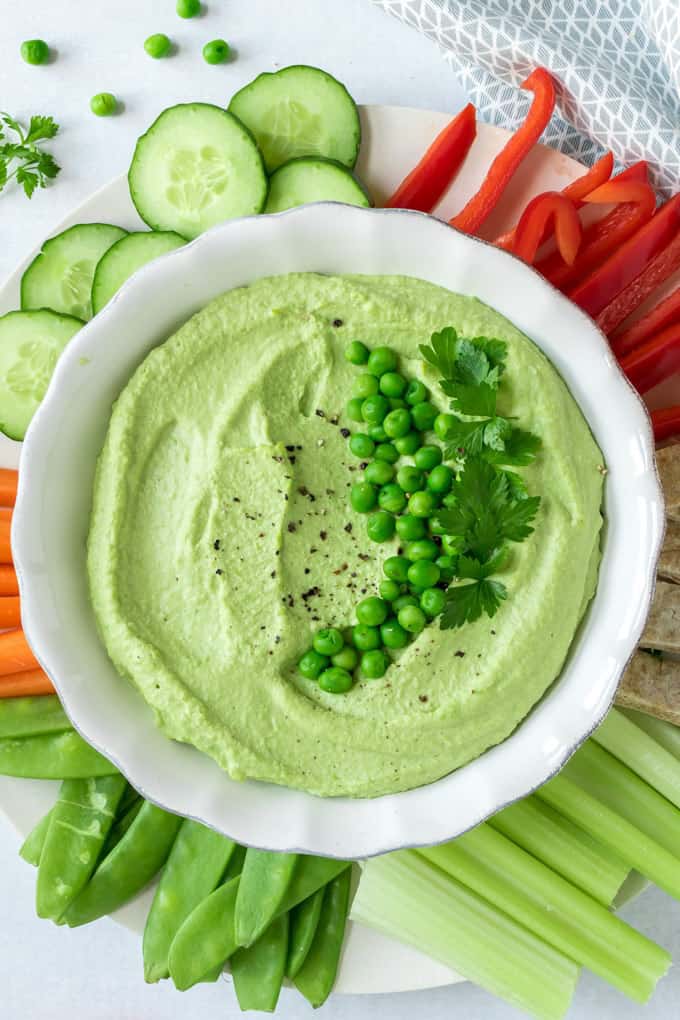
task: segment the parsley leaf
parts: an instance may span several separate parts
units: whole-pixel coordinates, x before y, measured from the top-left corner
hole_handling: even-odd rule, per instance
[[[445,380],[451,378],[454,370],[457,354],[458,337],[456,330],[452,327],[446,327],[441,332],[432,334],[429,347],[421,344],[420,349],[423,358],[439,371]]]
[[[32,116],[27,132],[17,120],[6,113],[0,113],[0,179],[0,192],[13,179],[22,187],[26,196],[30,199],[38,187],[42,188],[46,187],[48,180],[55,178],[61,170],[52,155],[39,148],[38,142],[52,138],[58,133],[58,126],[51,116]],[[8,130],[16,135],[19,141],[9,141]]]
[[[445,460],[450,461],[456,461],[467,455],[476,456],[480,454],[484,445],[485,431],[488,421],[465,421],[456,418],[448,427],[446,437],[448,445],[445,450]]]
[[[500,605],[507,597],[507,587],[501,582],[487,578],[449,588],[446,593],[446,603],[441,620],[441,629],[449,629],[456,628],[475,621],[485,613],[491,618],[495,615]]]
[[[451,397],[451,406],[454,411],[472,417],[494,417],[496,409],[496,392],[495,387],[487,383],[480,383],[479,385],[458,383],[446,379],[440,384],[445,393]]]
[[[540,497],[527,497],[519,500],[510,500],[497,511],[497,519],[500,540],[507,540],[515,542],[521,542],[529,536],[534,530],[532,526],[540,505]]]
[[[541,438],[530,432],[519,428],[511,428],[510,433],[504,438],[502,447],[494,446],[490,443],[486,444],[493,448],[485,452],[486,458],[493,463],[501,465],[508,465],[523,466],[532,462],[541,446]]]

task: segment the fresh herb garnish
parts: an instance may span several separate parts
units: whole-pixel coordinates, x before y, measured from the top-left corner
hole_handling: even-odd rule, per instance
[[[37,187],[44,188],[49,180],[55,178],[61,170],[51,154],[42,150],[38,144],[55,136],[60,129],[51,116],[32,116],[27,130],[17,120],[6,113],[0,113],[0,192],[13,179],[22,187],[26,196],[30,199]],[[16,136],[13,140],[7,132]]]

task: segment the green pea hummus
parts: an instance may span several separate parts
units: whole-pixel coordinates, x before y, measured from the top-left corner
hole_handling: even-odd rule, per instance
[[[596,583],[601,522],[602,456],[580,411],[561,378],[536,346],[500,315],[480,302],[408,277],[339,277],[302,274],[265,279],[217,298],[146,358],[117,399],[95,482],[88,559],[91,597],[102,639],[117,670],[141,692],[165,733],[207,752],[234,778],[266,780],[326,796],[368,797],[405,790],[441,778],[508,736],[558,676]],[[418,345],[449,324],[465,336],[498,337],[509,345],[499,410],[543,438],[543,448],[533,465],[520,469],[531,491],[542,499],[533,536],[513,550],[502,577],[510,595],[495,616],[446,632],[431,623],[398,657],[381,680],[362,680],[346,695],[327,694],[296,671],[297,662],[321,626],[348,627],[358,600],[377,591],[385,557],[396,554],[398,539],[379,545],[367,539],[366,518],[349,508],[349,485],[360,478],[359,462],[347,450],[345,408],[358,370],[342,356],[350,339],[394,347],[406,376],[422,378],[443,410],[448,408],[435,376],[419,356]]]

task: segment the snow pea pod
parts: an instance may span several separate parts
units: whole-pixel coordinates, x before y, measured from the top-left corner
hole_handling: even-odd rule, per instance
[[[54,695],[34,696],[0,699],[0,739],[13,739],[45,733],[61,732],[72,729],[71,723],[65,713],[58,698]]]
[[[94,871],[107,835],[113,823],[118,805],[127,784],[125,779],[121,774],[95,778],[65,780],[62,784],[59,797],[51,812],[51,819],[40,858],[37,883],[36,908],[39,917],[58,921],[64,912],[86,885]]]
[[[137,816],[143,805],[144,801],[138,794],[136,799],[130,802],[126,810],[122,811],[120,809],[116,818],[109,832],[101,853],[101,858],[104,859],[115,847],[120,841],[129,829]]]
[[[292,853],[279,853],[248,848],[246,855],[236,902],[236,935],[238,946],[248,946],[253,944],[266,929],[277,914],[281,903],[290,885],[299,855]]]
[[[178,930],[189,915],[216,887],[223,875],[236,846],[234,842],[200,823],[187,819],[182,824],[165,866],[150,909],[145,928],[143,942],[144,973],[146,982],[153,983],[169,976],[168,957],[170,946]]]
[[[334,985],[345,935],[346,923],[349,910],[349,900],[351,877],[351,869],[347,869],[331,881],[326,888],[318,926],[307,956],[294,981],[295,986],[314,1008],[318,1008],[326,1001]]]
[[[63,732],[38,735],[15,739],[0,739],[0,774],[22,778],[53,779],[89,778],[117,774],[116,767],[84,741],[76,731],[68,730]]]
[[[143,805],[129,829],[111,852],[102,860],[89,883],[64,913],[63,921],[71,927],[79,926],[111,913],[130,899],[150,881],[165,863],[182,821],[180,817],[168,813],[145,800]]]
[[[290,912],[290,925],[288,957],[286,967],[286,976],[292,980],[298,973],[310,949],[319,921],[324,895],[324,889],[322,888],[306,899]]]
[[[19,851],[19,855],[28,863],[38,868],[44,844],[51,819],[52,813],[52,808],[36,824],[26,838]]]
[[[261,936],[250,947],[239,949],[231,958],[231,971],[239,1004],[242,1011],[253,1010],[272,1012],[276,1009],[283,981],[288,948],[289,928],[289,914],[283,914],[273,921]]]

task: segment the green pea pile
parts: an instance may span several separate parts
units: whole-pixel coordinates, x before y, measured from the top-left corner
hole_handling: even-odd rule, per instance
[[[445,607],[445,588],[453,578],[457,552],[454,541],[439,530],[434,516],[439,507],[451,505],[454,473],[443,461],[441,445],[426,441],[424,433],[433,432],[436,439],[445,438],[451,415],[439,413],[422,381],[407,378],[399,372],[397,352],[384,345],[370,350],[360,341],[351,342],[344,353],[349,362],[364,369],[358,377],[346,409],[347,418],[364,426],[348,438],[350,452],[365,463],[363,479],[352,486],[349,498],[354,511],[367,515],[367,534],[371,540],[382,544],[397,535],[403,544],[403,553],[386,558],[382,568],[385,576],[379,586],[379,595],[367,597],[356,606],[357,622],[346,639],[337,627],[318,630],[311,647],[297,663],[300,674],[316,681],[327,693],[345,693],[351,689],[358,675],[371,680],[383,677],[390,663],[388,652],[404,648]],[[412,458],[412,463],[398,464],[402,456]]]

